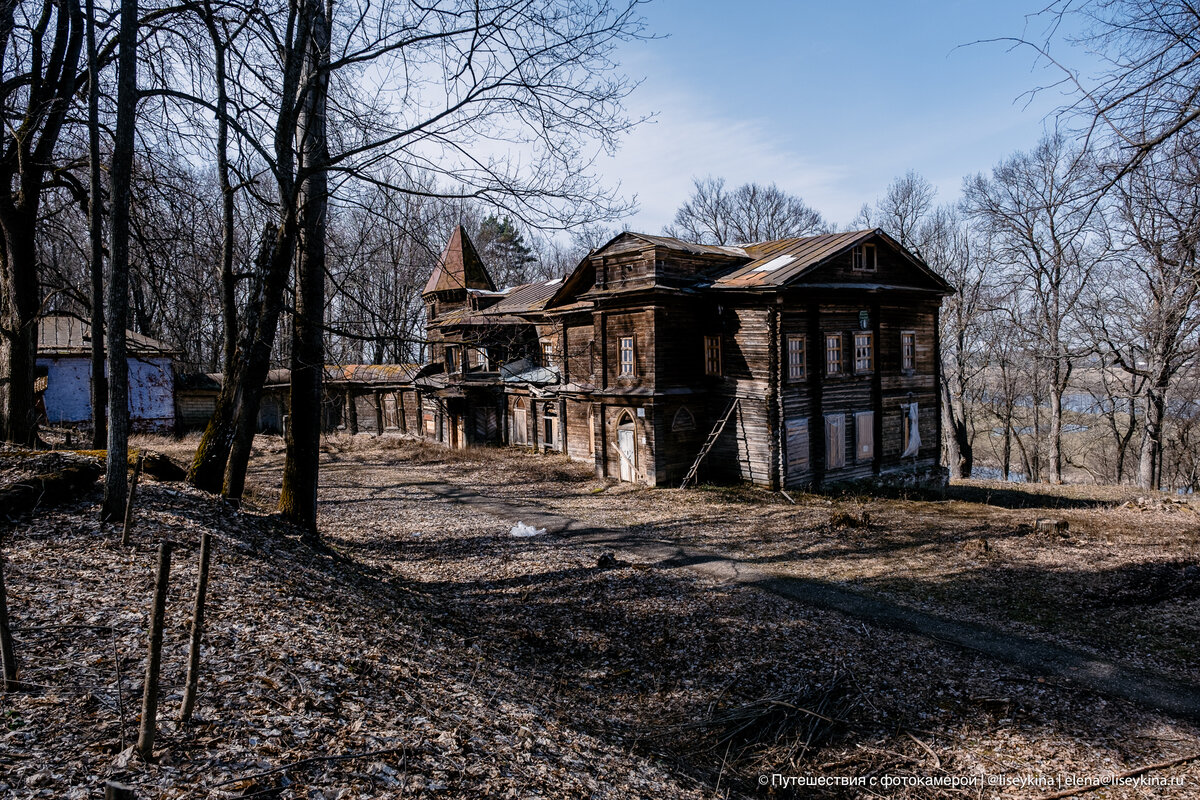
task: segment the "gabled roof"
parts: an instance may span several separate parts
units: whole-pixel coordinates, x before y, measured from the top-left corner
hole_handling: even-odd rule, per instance
[[[953,292],[948,283],[881,229],[874,229],[785,239],[742,246],[752,260],[737,267],[714,281],[712,286],[719,289],[772,288],[785,286],[824,263],[847,252],[857,245],[871,239],[880,239],[906,259],[940,291]]]
[[[90,353],[91,343],[90,324],[76,317],[65,315],[49,315],[39,319],[37,351],[39,356],[65,355],[82,355]],[[126,329],[126,346],[128,355],[132,357],[157,357],[175,355],[179,353],[177,349],[165,343]]]
[[[431,275],[422,294],[460,289],[472,289],[495,291],[496,287],[476,250],[462,226],[458,225],[454,230],[438,264]]]

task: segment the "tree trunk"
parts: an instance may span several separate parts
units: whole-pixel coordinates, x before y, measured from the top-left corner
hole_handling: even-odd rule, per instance
[[[86,22],[87,62],[89,76],[88,99],[89,187],[88,221],[90,252],[90,276],[91,298],[90,322],[91,346],[91,380],[90,393],[93,423],[91,440],[93,449],[105,449],[107,442],[107,417],[108,385],[105,367],[103,204],[103,187],[101,173],[100,129],[98,112],[99,90],[94,0],[87,0]]]
[[[948,459],[948,468],[952,479],[970,478],[973,467],[973,448],[960,399],[956,405],[951,395],[948,383],[944,378],[941,382],[943,422]]]
[[[110,255],[107,319],[107,357],[109,380],[108,431],[105,488],[101,517],[103,521],[118,521],[124,518],[127,491],[129,416],[128,364],[126,354],[126,337],[128,301],[130,184],[132,176],[137,95],[136,54],[138,30],[137,0],[121,0],[118,66],[117,111],[110,177],[111,186]]]
[[[287,429],[287,447],[279,509],[290,522],[314,534],[316,530],[324,361],[325,240],[328,200],[326,118],[330,32],[326,11],[320,0],[305,0],[301,13],[309,16],[311,35],[306,52],[307,79],[304,83],[304,98],[298,122],[301,181],[301,231],[297,267],[295,308],[292,337],[290,403],[290,423]]]
[[[36,219],[16,212],[13,219],[4,219],[4,283],[0,298],[2,321],[0,325],[0,391],[0,439],[31,448],[36,444],[37,428],[34,392],[39,303],[35,237]]]
[[[235,225],[234,191],[229,178],[230,171],[228,159],[228,96],[226,84],[226,52],[228,46],[218,26],[213,10],[205,3],[206,23],[214,50],[214,62],[216,93],[217,140],[216,145],[217,173],[222,195],[222,237],[220,270],[222,321],[223,327],[222,360],[224,375],[232,373],[238,342],[238,316],[236,302],[236,278],[233,265],[236,230]]]
[[[1138,472],[1138,486],[1143,489],[1154,490],[1161,488],[1161,478],[1160,469],[1164,419],[1165,415],[1165,386],[1156,385],[1147,389],[1147,405]]]
[[[1049,474],[1050,482],[1054,484],[1063,484],[1062,434],[1063,418],[1063,391],[1056,379],[1050,388],[1050,411],[1051,415],[1049,437]]]

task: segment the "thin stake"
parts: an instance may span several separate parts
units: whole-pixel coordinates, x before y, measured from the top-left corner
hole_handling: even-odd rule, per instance
[[[206,531],[202,533],[199,572],[194,603],[186,687],[180,714],[181,723],[186,724],[190,721],[196,698],[205,603],[210,561],[210,533]]]
[[[145,455],[144,451],[139,451],[139,455],[133,471],[125,512],[122,534],[122,545],[127,546],[130,544],[130,536],[137,486]]]
[[[110,626],[109,631],[111,635],[116,682],[117,704],[119,719],[119,737],[120,751],[124,751],[126,746],[125,741],[125,734],[126,718],[123,698],[122,677],[120,666],[120,656],[114,627]]]
[[[158,683],[161,661],[163,632],[170,568],[171,543],[164,541],[160,543],[154,602],[149,633],[149,648],[142,706],[142,715],[137,746],[137,751],[144,761],[149,761],[152,757],[155,734],[158,703]]]
[[[7,608],[7,600],[3,577],[3,569],[4,561],[2,552],[0,552],[0,661],[2,661],[3,677],[3,687],[6,692],[16,691],[18,687],[16,664]]]

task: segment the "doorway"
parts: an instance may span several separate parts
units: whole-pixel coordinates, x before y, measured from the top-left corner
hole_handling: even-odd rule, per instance
[[[626,411],[620,419],[617,431],[618,435],[619,479],[624,482],[634,482],[636,473],[636,455],[635,432],[633,417]]]

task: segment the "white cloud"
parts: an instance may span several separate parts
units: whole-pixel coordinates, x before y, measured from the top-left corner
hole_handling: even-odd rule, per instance
[[[632,229],[655,233],[671,221],[677,208],[690,195],[693,177],[724,177],[732,186],[747,182],[776,183],[783,190],[800,196],[823,213],[836,219],[844,216],[844,209],[827,205],[821,201],[844,202],[837,187],[844,181],[846,169],[817,162],[796,151],[772,120],[731,110],[709,108],[703,100],[678,93],[655,96],[652,109],[658,116],[632,133],[615,156],[598,160],[596,168],[609,182],[620,181],[623,194],[637,195],[640,212],[626,221]],[[633,113],[647,113],[648,95],[645,85],[635,97]]]

